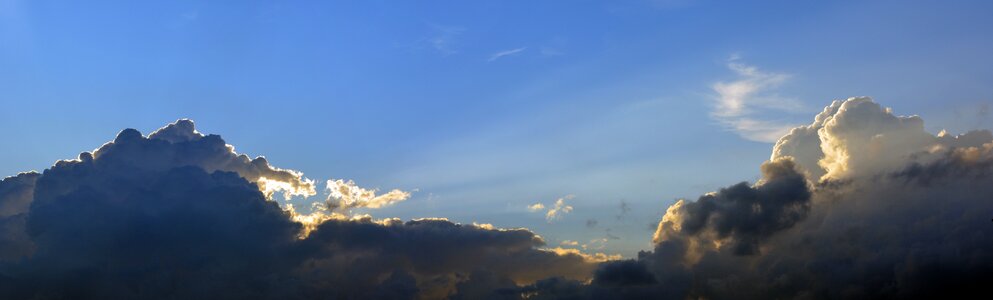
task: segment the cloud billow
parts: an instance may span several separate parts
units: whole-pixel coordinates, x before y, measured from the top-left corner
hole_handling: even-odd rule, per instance
[[[796,127],[777,141],[770,160],[761,166],[762,179],[754,183],[738,183],[668,207],[654,233],[653,248],[627,260],[559,248],[549,249],[541,237],[526,229],[499,229],[487,224],[460,224],[443,219],[404,220],[338,215],[302,222],[299,214],[271,199],[275,192],[307,197],[315,186],[299,172],[272,167],[263,159],[236,154],[219,136],[198,134],[191,121],[181,120],[146,137],[129,128],[93,153],[84,152],[78,159],[59,162],[42,173],[23,173],[0,180],[0,297],[16,299],[95,298],[462,299],[724,299],[943,298],[984,293],[987,279],[993,277],[993,235],[989,234],[993,202],[993,133],[977,130],[960,135],[927,133],[919,116],[899,116],[864,96],[829,104],[810,125]],[[407,199],[405,191],[379,194],[339,179],[340,197],[330,197],[342,206],[375,208]]]
[[[656,232],[654,250],[642,252],[636,260],[607,262],[596,272],[591,284],[538,282],[523,289],[550,299],[567,296],[576,299],[622,298],[799,299],[872,298],[942,298],[984,294],[987,279],[993,276],[993,236],[988,235],[993,201],[993,135],[988,131],[975,131],[954,137],[944,132],[936,136],[924,131],[920,117],[897,117],[865,96],[834,102],[818,115],[813,125],[795,128],[777,143],[772,160],[763,165],[763,179],[754,185],[736,184],[691,202],[682,200],[669,207]],[[646,271],[656,280],[647,280]]]
[[[271,167],[266,160],[237,154],[219,136],[198,134],[189,120],[180,120],[145,137],[132,128],[122,131],[116,139],[92,153],[83,152],[78,159],[62,161],[41,173],[23,173],[0,182],[0,295],[8,299],[49,298],[94,299],[216,298],[227,299],[263,298],[284,299],[345,298],[384,298],[447,297],[459,293],[458,287],[473,280],[473,274],[485,274],[496,281],[523,285],[548,276],[584,280],[589,278],[597,263],[580,253],[563,253],[540,249],[546,245],[540,237],[525,229],[504,230],[482,225],[462,225],[438,218],[405,222],[393,219],[375,220],[370,217],[326,218],[311,228],[295,219],[293,211],[270,199],[274,191],[300,195],[312,194],[313,184],[298,172]],[[393,194],[391,201],[402,200],[406,195]]]

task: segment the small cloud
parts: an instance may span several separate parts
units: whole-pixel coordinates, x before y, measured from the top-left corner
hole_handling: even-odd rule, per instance
[[[536,203],[532,205],[530,205],[527,207],[529,211],[534,212],[542,211],[546,208],[545,207],[542,203]]]
[[[495,53],[489,57],[488,62],[491,62],[506,56],[518,55],[519,54],[527,49],[527,47],[521,47],[519,48],[502,51]]]
[[[407,199],[412,195],[408,192],[397,189],[392,190],[384,194],[377,195],[378,190],[374,189],[365,189],[358,186],[351,180],[336,180],[332,179],[327,181],[327,189],[329,193],[327,201],[331,207],[345,209],[364,207],[365,208],[379,208],[393,204]]]
[[[624,200],[620,201],[619,209],[620,207],[620,212],[619,214],[615,216],[617,220],[620,220],[624,216],[631,211],[630,205]]]
[[[564,246],[578,246],[579,244],[577,241],[567,240],[563,241],[560,244]]]
[[[598,221],[594,219],[588,219],[586,222],[586,227],[589,228],[594,228],[598,225]]]
[[[571,199],[575,196],[571,195],[567,195],[566,197],[560,198],[556,201],[553,208],[549,210],[546,214],[546,220],[550,223],[555,220],[561,219],[564,215],[572,212],[573,207],[565,204],[565,199]]]

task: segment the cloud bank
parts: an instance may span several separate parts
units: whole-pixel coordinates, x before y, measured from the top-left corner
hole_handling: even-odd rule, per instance
[[[299,172],[271,167],[263,157],[252,159],[237,153],[217,135],[201,135],[189,120],[180,120],[146,136],[133,129],[123,130],[115,139],[93,152],[80,153],[79,159],[60,161],[42,173],[24,173],[0,180],[0,295],[8,299],[87,299],[210,298],[233,299],[256,298],[297,299],[332,298],[380,298],[384,299],[470,297],[484,291],[491,293],[553,276],[587,281],[599,261],[585,254],[546,250],[544,239],[525,229],[499,229],[489,225],[462,225],[442,219],[404,221],[360,216],[324,218],[304,225],[291,210],[270,199],[273,193],[314,195],[314,184]],[[333,180],[331,198],[343,207],[375,207],[406,199],[406,192],[393,191],[379,196],[348,181]]]
[[[988,131],[977,131],[955,136],[943,132],[935,136],[923,130],[921,118],[897,116],[865,96],[832,102],[810,125],[794,128],[776,144],[771,160],[762,165],[762,179],[755,184],[739,183],[702,196],[694,201],[681,200],[668,208],[654,235],[654,250],[641,252],[637,259],[603,263],[589,284],[567,280],[549,279],[521,288],[538,299],[570,298],[575,299],[665,299],[676,298],[743,299],[940,298],[984,294],[986,281],[993,273],[993,235],[989,234],[993,209],[993,135]]]
[[[145,137],[129,128],[93,153],[85,152],[75,160],[60,161],[42,173],[23,173],[0,180],[0,295],[14,299],[92,298],[465,299],[731,299],[944,298],[981,294],[993,271],[993,235],[989,234],[993,205],[993,134],[985,130],[956,135],[927,133],[919,116],[899,116],[865,96],[832,102],[810,124],[794,128],[778,140],[756,183],[740,182],[690,200],[680,200],[667,208],[652,238],[653,248],[631,259],[548,246],[541,237],[526,229],[500,229],[487,224],[460,224],[443,219],[375,219],[367,215],[334,215],[333,211],[306,222],[290,208],[271,200],[273,194],[312,195],[315,187],[298,172],[271,167],[264,159],[237,154],[219,136],[199,134],[191,122],[183,119]],[[402,190],[380,194],[343,180],[331,180],[329,201],[343,207],[380,207],[408,198]],[[549,211],[569,212],[562,198]],[[561,246],[578,246],[578,241],[562,241]],[[595,248],[596,239],[582,248]]]

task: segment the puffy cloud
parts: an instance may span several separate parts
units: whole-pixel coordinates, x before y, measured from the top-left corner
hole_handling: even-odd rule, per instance
[[[697,201],[679,201],[668,208],[658,226],[654,250],[641,252],[636,260],[613,261],[602,264],[589,284],[559,278],[540,281],[522,288],[535,299],[569,297],[577,299],[612,298],[616,299],[673,298],[748,299],[790,298],[813,299],[842,298],[948,298],[985,292],[985,282],[993,273],[993,236],[988,234],[993,202],[993,135],[988,131],[977,131],[957,136],[942,133],[936,136],[925,133],[919,117],[898,117],[866,98],[854,98],[830,104],[810,125],[794,129],[775,146],[772,160],[762,165],[763,179],[753,185],[741,183],[701,196]]]
[[[548,246],[541,237],[526,229],[500,229],[488,224],[460,224],[443,219],[402,220],[340,215],[326,207],[322,214],[304,216],[267,198],[275,191],[308,195],[313,184],[297,172],[278,169],[261,160],[238,155],[217,136],[196,133],[191,122],[180,121],[145,137],[133,130],[124,130],[114,142],[38,173],[23,173],[0,182],[0,294],[8,298],[217,298],[560,299],[637,299],[902,298],[963,296],[982,292],[993,273],[993,235],[988,234],[993,202],[993,133],[978,130],[961,135],[927,134],[919,117],[898,117],[866,97],[833,102],[808,125],[793,129],[775,145],[771,159],[762,165],[759,182],[734,184],[690,201],[682,199],[669,207],[656,228],[653,248],[633,259]],[[405,199],[404,192],[380,194],[338,179],[341,207],[376,207]],[[564,197],[547,210],[546,216],[559,216],[572,210]],[[579,246],[594,251],[609,240],[602,237]],[[271,177],[287,185],[272,191],[265,179]]]
[[[936,136],[925,131],[922,118],[915,116],[895,116],[891,109],[882,107],[867,97],[855,97],[842,101],[835,101],[816,116],[812,124],[795,128],[777,142],[773,150],[772,160],[791,156],[812,179],[839,179],[862,176],[871,176],[879,173],[895,171],[905,166],[911,161],[925,161],[940,156],[941,152],[949,148],[976,147],[988,142],[993,138],[989,131],[973,131],[955,137],[944,132]]]
[[[362,208],[379,208],[391,205],[397,202],[404,201],[410,197],[410,193],[396,189],[390,191],[384,194],[377,195],[377,189],[365,189],[358,186],[351,180],[346,181],[345,180],[327,180],[327,190],[329,191],[328,202],[332,207],[341,209]]]
[[[527,207],[529,211],[534,212],[542,211],[546,209],[545,208],[544,204],[540,203],[537,203],[530,205]]]
[[[441,219],[424,219],[405,222],[395,219],[375,220],[368,216],[326,217],[305,224],[293,210],[271,200],[271,182],[286,183],[276,190],[302,196],[312,194],[313,184],[298,172],[274,168],[263,159],[236,154],[219,136],[198,134],[191,121],[181,120],[145,137],[133,129],[123,130],[116,139],[92,153],[85,152],[74,160],[60,161],[42,173],[23,173],[0,182],[0,297],[14,299],[47,298],[268,298],[291,299],[336,298],[444,298],[509,283],[512,288],[550,277],[587,281],[600,262],[609,257],[543,249],[545,241],[527,229],[499,229],[487,224],[464,225]],[[342,201],[351,207],[379,207],[407,197],[402,191],[379,195],[342,180],[350,200]]]
[[[680,200],[669,208],[660,223],[653,239],[656,244],[676,239],[685,239],[694,249],[686,255],[698,258],[701,252],[708,250],[722,251],[725,247],[737,255],[758,254],[759,243],[778,232],[790,228],[805,217],[809,211],[811,194],[804,177],[795,170],[793,162],[787,159],[766,162],[762,167],[763,180],[753,187],[744,182],[724,188],[717,192],[704,195],[694,202]]]
[[[567,197],[557,199],[553,207],[547,211],[546,216],[546,221],[550,222],[561,219],[564,215],[572,212],[573,208],[572,206],[565,204],[565,200],[574,197],[571,195],[565,196]]]

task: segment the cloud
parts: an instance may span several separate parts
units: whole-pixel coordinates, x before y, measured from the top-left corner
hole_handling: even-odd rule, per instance
[[[594,228],[598,225],[598,221],[595,219],[588,219],[585,224],[587,228]]]
[[[327,188],[329,195],[327,200],[331,207],[339,209],[364,208],[379,208],[391,205],[398,202],[406,200],[410,197],[411,193],[395,189],[383,194],[377,195],[377,189],[366,189],[359,187],[351,180],[346,181],[333,179],[327,181]]]
[[[716,299],[825,298],[949,298],[985,292],[985,279],[993,274],[993,236],[987,234],[993,203],[988,199],[993,190],[993,135],[988,131],[976,131],[956,136],[945,133],[930,135],[923,131],[919,117],[898,117],[865,97],[833,102],[808,126],[797,127],[777,144],[772,160],[762,165],[763,178],[755,184],[739,183],[702,196],[695,201],[680,200],[669,207],[656,229],[654,250],[641,252],[637,259],[602,263],[590,283],[548,279],[520,288],[538,299],[552,299],[567,296],[580,299],[705,298]],[[822,168],[820,177],[807,176],[816,167]]]
[[[616,220],[620,220],[627,214],[631,211],[631,208],[629,203],[622,199],[620,202],[619,207],[620,213],[614,217]]]
[[[768,91],[779,86],[789,80],[790,75],[786,74],[762,72],[756,67],[739,62],[740,58],[732,55],[726,66],[738,76],[736,80],[725,82],[718,82],[712,85],[712,89],[717,95],[714,102],[711,117],[748,140],[763,142],[774,142],[780,137],[787,133],[794,125],[772,120],[763,120],[758,117],[763,111],[794,111],[799,109],[800,105],[794,100],[776,96]]]
[[[517,55],[521,53],[527,49],[527,47],[522,47],[518,48],[501,51],[493,54],[489,57],[487,61],[490,62],[494,61],[503,57]]]
[[[547,211],[546,215],[546,219],[548,222],[552,222],[556,220],[560,220],[564,215],[572,212],[573,207],[565,204],[565,199],[571,199],[575,196],[571,195],[567,195],[566,197],[560,198],[556,201],[553,207]]]
[[[188,121],[177,122],[145,137],[133,129],[123,130],[113,142],[40,172],[23,173],[0,180],[0,294],[6,298],[313,298],[594,299],[947,298],[980,294],[993,274],[993,235],[988,234],[993,206],[993,133],[983,130],[959,135],[926,133],[921,118],[897,116],[864,96],[833,102],[809,124],[792,129],[774,147],[771,159],[761,166],[762,178],[754,183],[742,182],[669,206],[656,227],[652,248],[633,259],[558,247],[548,248],[543,238],[526,229],[501,229],[488,224],[462,224],[439,218],[410,220],[336,215],[305,224],[293,210],[270,199],[275,191],[309,195],[313,184],[298,172],[275,168],[264,161],[237,154],[219,136],[199,134]],[[339,202],[364,207],[393,203],[407,197],[360,188],[350,181],[333,180],[342,190]],[[609,235],[584,243],[564,241],[560,244],[594,252],[610,241]],[[563,196],[545,215],[559,217],[571,211]],[[270,192],[268,177],[286,185]]]
[[[536,203],[528,206],[528,210],[531,212],[538,212],[545,211],[546,221],[550,223],[557,220],[560,220],[564,215],[572,212],[573,208],[572,206],[566,204],[564,201],[575,197],[572,195],[567,195],[567,196],[557,199],[553,206],[546,211],[546,206],[541,203]],[[591,226],[588,220],[587,222],[587,226]],[[594,222],[593,226],[595,226],[595,219]]]
[[[330,217],[304,225],[290,209],[271,199],[271,192],[282,191],[297,195],[312,195],[313,184],[298,172],[273,167],[264,159],[239,155],[217,135],[202,135],[194,129],[192,121],[181,120],[145,136],[133,129],[123,130],[115,139],[92,153],[83,152],[78,159],[61,161],[40,173],[23,173],[0,182],[0,296],[13,299],[50,298],[88,299],[93,298],[276,298],[285,299],[340,298],[445,298],[478,288],[495,288],[495,283],[512,283],[513,287],[552,277],[588,281],[603,256],[546,249],[544,239],[526,229],[501,229],[485,224],[460,224],[443,219],[400,220],[396,219],[376,220],[369,216]],[[351,207],[377,207],[407,198],[403,191],[380,194],[337,179],[340,202]],[[286,183],[273,191],[272,182]]]
[[[924,162],[941,156],[948,148],[976,147],[988,142],[993,138],[989,131],[972,131],[955,137],[945,132],[935,136],[925,131],[922,118],[915,116],[895,116],[890,108],[884,108],[867,97],[854,97],[843,101],[835,101],[816,116],[812,124],[795,128],[777,142],[773,149],[772,159],[791,157],[812,179],[838,179],[874,175],[881,172],[898,170],[913,161]]]

